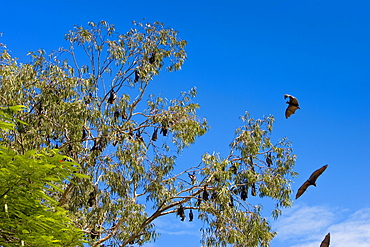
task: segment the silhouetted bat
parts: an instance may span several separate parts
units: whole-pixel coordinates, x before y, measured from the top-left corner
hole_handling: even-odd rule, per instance
[[[267,162],[268,167],[272,167],[270,166],[274,163],[272,163],[271,153],[269,152],[267,155],[266,160],[266,164]]]
[[[151,57],[149,59],[149,63],[152,64],[155,62],[155,56],[157,55],[154,53],[156,52],[152,53]]]
[[[319,169],[313,172],[308,180],[299,188],[297,193],[296,195],[296,199],[298,199],[306,190],[310,185],[312,185],[316,186],[316,181],[319,176],[325,171],[328,166],[327,164]]]
[[[202,197],[204,201],[207,201],[209,196],[208,191],[207,193],[206,187],[204,187],[204,191]]]
[[[163,136],[166,136],[168,132],[168,126],[167,122],[163,122],[162,125],[162,127],[160,131],[160,134],[163,134]]]
[[[158,136],[157,131],[158,133],[158,129],[156,128],[155,128],[153,133],[152,136],[151,140],[154,141],[156,141]]]
[[[248,197],[248,187],[244,186],[243,185],[240,196],[243,201],[245,201]]]
[[[191,184],[194,184],[196,180],[196,176],[194,171],[193,174],[188,173],[188,175],[191,180]]]
[[[117,96],[113,90],[112,90],[109,97],[107,101],[109,104],[113,104],[115,100],[117,97]]]
[[[285,115],[286,119],[292,115],[293,114],[294,114],[297,109],[300,109],[299,106],[298,100],[295,97],[288,94],[285,94],[284,97],[284,99],[289,98],[289,101],[287,102],[288,106],[285,112]]]
[[[139,73],[136,69],[135,71],[135,75],[134,82],[137,83],[139,81],[140,77]]]
[[[91,230],[90,233],[91,238],[94,239],[97,237],[99,237],[99,232],[96,231],[95,228]]]
[[[252,184],[251,194],[252,196],[256,196],[256,190],[255,183]]]
[[[193,221],[193,216],[194,218],[193,214],[192,209],[190,209],[189,216],[189,220],[190,222]]]
[[[184,209],[182,205],[180,205],[180,206],[177,210],[177,215],[181,217],[181,221],[185,221],[184,220],[186,217],[184,211]]]
[[[320,247],[329,247],[330,243],[330,233],[328,233],[325,237],[323,241],[321,242]]]

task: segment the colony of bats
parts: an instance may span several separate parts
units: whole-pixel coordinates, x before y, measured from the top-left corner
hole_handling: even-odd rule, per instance
[[[316,182],[319,176],[327,169],[328,165],[326,165],[314,171],[308,179],[302,184],[298,190],[295,198],[297,199],[304,194],[308,187],[312,185],[316,187]],[[255,182],[249,184],[247,180],[244,185],[241,186],[233,191],[234,194],[239,194],[240,198],[244,201],[248,198],[248,189],[251,188],[250,192],[253,197],[257,195]],[[298,101],[294,96],[285,93],[284,98],[289,100],[285,103],[289,104],[285,111],[285,118],[288,119],[291,115],[295,114],[296,110],[300,109]],[[217,192],[213,191],[210,197],[209,191],[205,185],[198,195],[196,206],[198,206],[203,202],[216,199],[217,195]],[[151,141],[156,141],[158,137],[158,128],[163,136],[167,135],[170,127],[168,122],[162,122],[160,126],[154,129],[154,131],[151,137]],[[96,204],[96,197],[98,193],[97,187],[94,187],[93,191],[89,194],[88,205],[91,207]],[[185,220],[185,208],[181,203],[175,212],[181,218],[181,222]],[[107,100],[108,104],[113,104],[117,97],[116,93],[112,89]],[[330,234],[329,232],[321,243],[320,247],[329,247],[330,243]],[[102,151],[100,140],[101,139],[97,138],[91,151],[97,150]],[[266,155],[266,163],[269,168],[273,165],[271,154],[269,151]],[[195,185],[196,181],[196,175],[194,171],[193,173],[188,173],[191,185]],[[140,79],[140,72],[135,69],[134,76],[134,83],[138,82]],[[156,59],[156,54],[152,53],[148,61],[152,65]],[[189,221],[193,221],[194,216],[191,208],[187,208],[190,209],[188,215]],[[228,204],[230,207],[234,207],[234,200],[232,195],[230,195],[230,200]],[[88,135],[87,131],[84,128],[82,140],[86,139]],[[94,238],[98,235],[94,228],[91,232],[91,237]],[[140,132],[136,132],[136,139],[143,140]],[[116,119],[122,114],[117,110],[114,114],[114,118]],[[235,175],[237,172],[237,168],[233,166],[230,168]],[[250,166],[253,171],[253,162],[251,156],[249,162]],[[122,116],[123,119],[128,117],[124,113]],[[38,107],[42,109],[42,106]]]

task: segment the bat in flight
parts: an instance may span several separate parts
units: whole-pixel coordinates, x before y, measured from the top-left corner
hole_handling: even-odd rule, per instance
[[[294,114],[297,109],[300,109],[298,101],[294,96],[287,94],[285,94],[284,96],[284,100],[285,99],[289,98],[289,101],[285,102],[288,104],[287,110],[286,108],[285,115],[286,119],[290,117],[293,113]]]
[[[330,243],[330,233],[328,233],[325,237],[323,241],[321,242],[320,247],[329,247]]]
[[[328,166],[327,164],[319,169],[313,172],[308,180],[299,188],[297,193],[296,195],[296,199],[298,199],[306,190],[310,185],[312,185],[316,186],[316,181],[319,176],[325,171]]]

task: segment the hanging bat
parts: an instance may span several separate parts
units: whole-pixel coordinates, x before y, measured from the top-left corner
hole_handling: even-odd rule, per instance
[[[163,123],[162,121],[162,127],[160,131],[160,135],[161,134],[164,136],[166,136],[168,132],[168,124],[165,120]]]
[[[137,83],[139,81],[140,77],[139,73],[136,69],[135,71],[135,74],[134,83]]]
[[[241,192],[240,196],[243,201],[245,201],[248,197],[248,188],[247,186],[243,186]]]
[[[308,180],[299,188],[297,193],[296,195],[296,199],[298,199],[306,190],[310,185],[314,185],[316,188],[316,181],[319,176],[325,171],[328,166],[327,164],[319,169],[313,172]]]
[[[188,173],[188,175],[191,180],[191,181],[192,186],[195,182],[196,180],[196,176],[194,171],[192,174]]]
[[[109,104],[113,104],[115,100],[117,97],[116,93],[112,90],[109,97],[107,101]]]
[[[209,193],[207,192],[206,187],[204,187],[204,191],[202,197],[204,201],[207,201],[209,197]]]
[[[154,53],[156,52],[152,53],[151,57],[149,59],[149,63],[152,64],[155,62],[155,56],[157,55]]]
[[[177,210],[177,215],[181,217],[181,221],[185,221],[183,220],[187,217],[185,215],[183,206],[180,204],[180,206]]]
[[[270,166],[271,168],[272,163],[273,165],[272,160],[271,153],[269,152],[266,157],[266,162],[269,168]]]
[[[251,194],[252,196],[256,196],[257,194],[256,195],[256,190],[255,183],[252,184]]]
[[[297,109],[300,109],[298,101],[294,96],[287,94],[285,94],[284,97],[284,99],[289,98],[289,101],[287,102],[288,106],[285,112],[285,115],[286,119],[290,117],[293,113],[294,114]]]
[[[158,129],[156,128],[155,128],[153,133],[152,136],[151,140],[154,141],[156,141],[158,136],[157,131],[158,133]]]
[[[94,227],[90,232],[90,236],[92,239],[99,238],[99,234],[100,235],[98,231],[94,230],[96,229]]]
[[[192,209],[190,209],[189,216],[189,222],[193,221],[193,216],[194,218],[193,214]]]
[[[325,237],[323,241],[321,242],[320,247],[329,247],[330,243],[330,233],[328,233]]]

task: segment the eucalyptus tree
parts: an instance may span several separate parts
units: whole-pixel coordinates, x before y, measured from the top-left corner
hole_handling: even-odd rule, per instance
[[[199,220],[205,222],[201,241],[204,246],[268,246],[275,234],[261,213],[261,206],[255,196],[272,198],[275,203],[273,216],[278,218],[281,208],[290,206],[291,182],[295,158],[289,141],[284,138],[273,145],[270,139],[274,118],[270,116],[254,120],[246,113],[230,144],[229,154],[205,153],[198,164],[193,164],[179,172],[176,166],[177,157],[209,129],[207,121],[196,114],[200,106],[193,101],[197,93],[195,88],[179,93],[179,97],[169,100],[161,96],[148,94],[148,90],[155,85],[155,79],[165,67],[169,72],[180,70],[186,58],[186,42],[178,37],[178,32],[159,23],[134,23],[134,27],[122,35],[116,31],[114,26],[103,21],[97,24],[90,22],[87,27],[77,26],[64,36],[70,45],[48,55],[44,50],[28,53],[33,58],[31,63],[18,63],[5,48],[1,53],[0,68],[0,97],[3,105],[24,105],[28,109],[15,115],[29,125],[20,125],[7,135],[8,146],[20,153],[42,148],[57,148],[61,154],[70,156],[81,166],[79,173],[88,175],[89,179],[79,176],[64,184],[63,192],[50,194],[64,207],[77,227],[83,230],[91,246],[106,244],[114,246],[141,245],[159,237],[155,227],[155,219],[164,215],[177,214],[184,220],[187,214],[192,220],[196,211]]]

